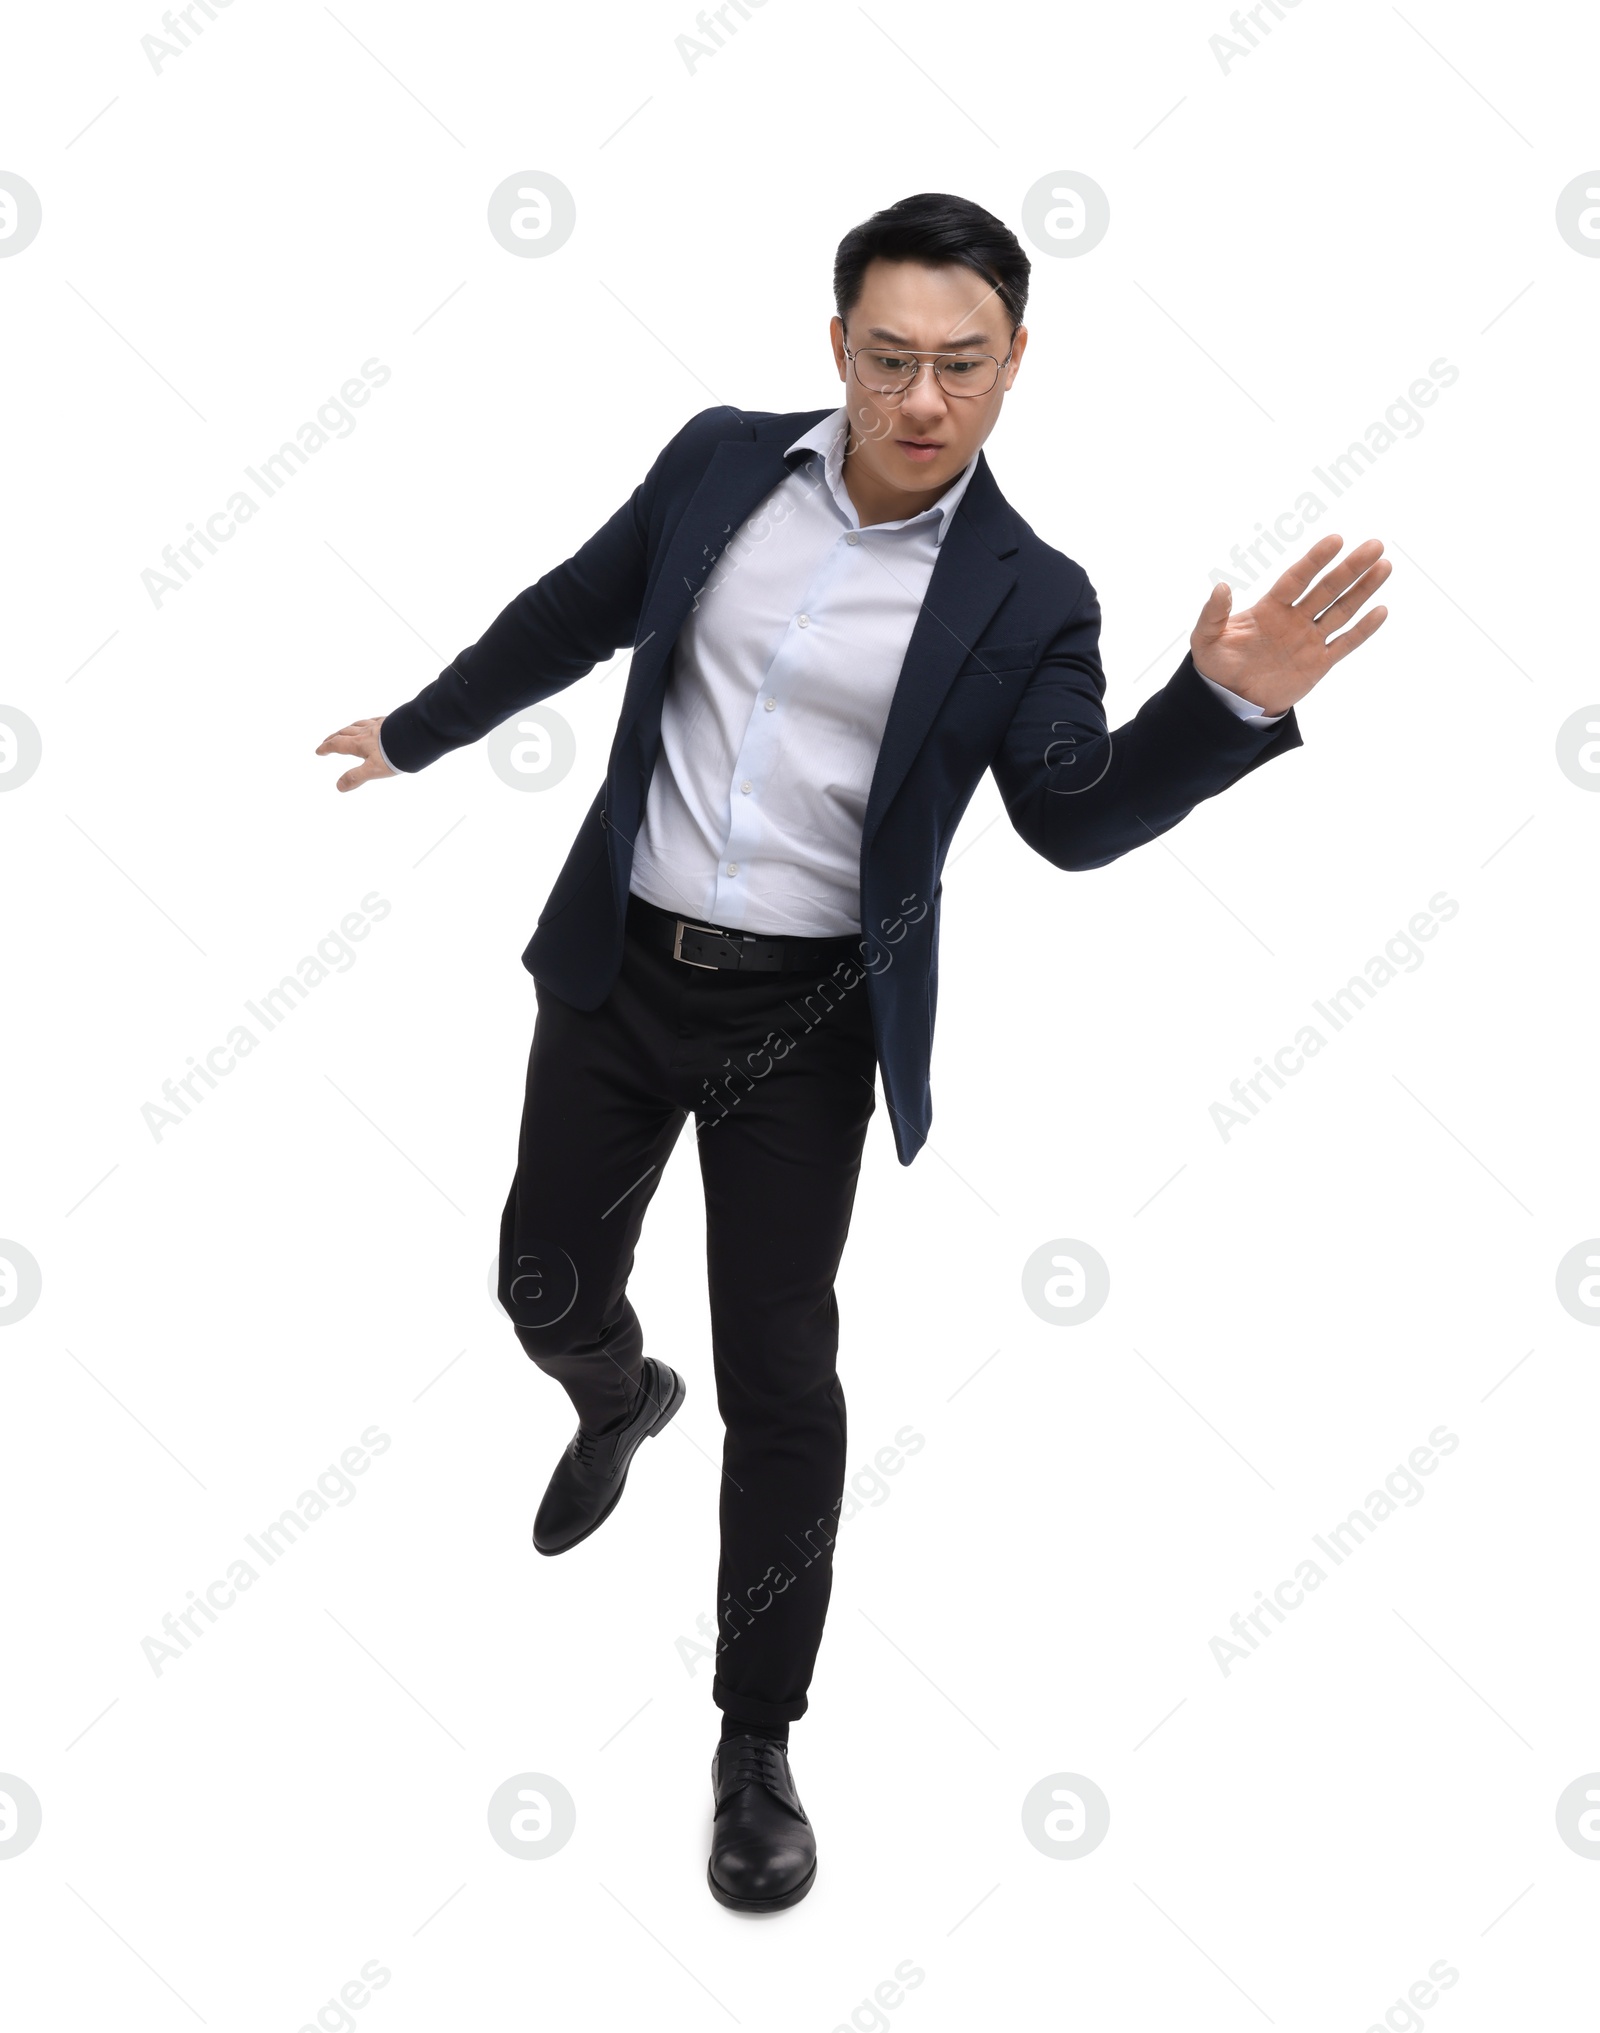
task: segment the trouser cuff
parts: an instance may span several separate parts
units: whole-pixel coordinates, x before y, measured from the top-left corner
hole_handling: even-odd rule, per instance
[[[714,1703],[726,1713],[732,1713],[752,1722],[772,1723],[791,1722],[799,1719],[807,1712],[808,1702],[805,1694],[786,1702],[763,1701],[733,1689],[719,1675],[714,1678],[711,1691]]]

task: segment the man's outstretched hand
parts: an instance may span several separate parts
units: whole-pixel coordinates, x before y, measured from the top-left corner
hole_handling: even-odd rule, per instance
[[[374,716],[350,724],[325,739],[314,752],[319,755],[334,754],[361,756],[361,767],[345,772],[337,781],[336,788],[341,792],[352,790],[370,779],[399,774],[384,762],[379,743],[379,731],[384,716]]]
[[[1253,606],[1236,615],[1231,610],[1231,589],[1225,581],[1215,586],[1189,639],[1195,667],[1205,677],[1262,707],[1267,715],[1284,712],[1305,696],[1335,664],[1372,636],[1388,616],[1386,607],[1374,607],[1352,626],[1346,628],[1393,570],[1378,538],[1365,541],[1325,572],[1342,547],[1342,537],[1328,534],[1287,569]]]

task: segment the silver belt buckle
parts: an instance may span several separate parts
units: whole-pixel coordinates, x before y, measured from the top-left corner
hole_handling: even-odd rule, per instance
[[[726,936],[719,932],[718,928],[676,918],[675,923],[675,933],[672,955],[674,959],[706,971],[720,971],[711,963],[702,963],[689,960],[681,954],[681,940],[686,929],[702,930],[719,937]]]

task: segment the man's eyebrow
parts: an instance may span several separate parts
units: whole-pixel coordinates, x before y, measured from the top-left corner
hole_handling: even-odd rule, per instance
[[[989,343],[987,334],[981,334],[948,341],[944,347],[930,350],[946,351],[983,345]],[[869,327],[868,336],[903,346],[910,350],[916,350],[901,335],[886,328]]]

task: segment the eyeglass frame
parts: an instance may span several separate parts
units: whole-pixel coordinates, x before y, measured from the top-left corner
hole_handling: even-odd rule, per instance
[[[994,355],[978,355],[952,351],[941,352],[901,347],[892,349],[900,356],[913,358],[917,363],[912,375],[901,387],[890,389],[873,389],[861,379],[855,364],[860,349],[852,349],[841,340],[841,347],[860,385],[870,394],[902,396],[915,387],[925,361],[931,364],[936,385],[945,397],[962,400],[979,399],[993,392],[999,381],[1001,371],[1009,364],[1015,349],[1015,334],[1005,357],[997,361]],[[947,388],[938,374],[940,361],[988,359],[996,365],[996,378],[987,389],[967,392]]]

